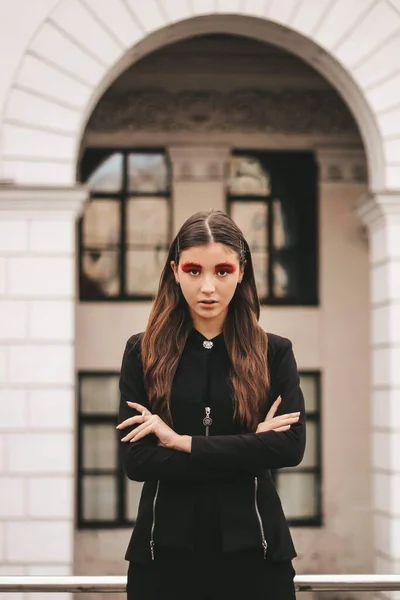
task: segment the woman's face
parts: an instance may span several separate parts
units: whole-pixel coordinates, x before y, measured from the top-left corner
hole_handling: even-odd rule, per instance
[[[171,266],[174,272],[176,281],[180,285],[182,293],[188,305],[195,327],[202,322],[206,321],[215,323],[222,327],[228,311],[228,307],[238,284],[243,279],[243,271],[240,267],[238,254],[229,247],[221,243],[212,242],[208,244],[195,246],[181,252],[178,267],[173,260]]]

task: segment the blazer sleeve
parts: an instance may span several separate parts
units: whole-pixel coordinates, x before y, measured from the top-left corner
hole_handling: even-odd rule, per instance
[[[273,337],[280,341],[276,345],[272,363],[270,367],[271,383],[271,391],[275,400],[281,394],[282,400],[276,415],[300,411],[300,417],[298,423],[292,425],[290,430],[283,432],[277,432],[271,431],[259,433],[247,433],[234,435],[202,437],[193,435],[192,442],[191,457],[194,464],[206,466],[212,464],[216,466],[230,468],[234,466],[252,471],[297,466],[303,458],[305,447],[305,412],[304,399],[299,383],[299,375],[290,340],[277,336]]]
[[[152,480],[190,482],[199,481],[230,481],[241,476],[247,475],[246,470],[242,470],[238,467],[221,469],[212,465],[196,465],[192,463],[190,455],[183,452],[157,446],[157,437],[153,435],[148,435],[136,442],[120,442],[120,453],[123,470],[128,478],[135,481],[141,481]],[[140,356],[140,336],[133,336],[127,342],[122,361],[119,384],[120,396],[119,423],[120,422],[139,413],[127,405],[128,400],[148,407],[148,400],[143,381],[143,371]],[[121,439],[139,425],[119,430]]]

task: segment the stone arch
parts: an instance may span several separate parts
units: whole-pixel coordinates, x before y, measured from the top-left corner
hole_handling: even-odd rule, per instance
[[[141,3],[135,0],[62,0],[41,25],[23,56],[8,95],[3,116],[3,141],[2,148],[3,176],[22,184],[73,185],[76,180],[76,168],[81,138],[94,105],[113,80],[126,68],[150,52],[166,44],[198,34],[216,32],[243,35],[272,43],[303,58],[331,82],[349,106],[359,127],[366,149],[371,191],[394,190],[400,188],[400,164],[397,158],[400,150],[400,77],[391,57],[400,50],[400,6],[398,0],[359,0],[349,5],[346,0],[287,0],[283,3],[279,0],[150,0]]]

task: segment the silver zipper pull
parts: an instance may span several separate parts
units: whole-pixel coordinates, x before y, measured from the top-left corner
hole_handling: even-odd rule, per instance
[[[263,555],[264,559],[266,559],[267,549],[267,544],[266,540],[263,540],[262,544],[263,548]]]
[[[155,556],[154,555],[154,541],[150,541],[150,548],[152,561],[154,561]]]
[[[209,435],[209,428],[212,424],[213,422],[211,416],[210,418],[211,408],[209,407],[205,407],[205,413],[206,415],[204,419],[203,420],[203,425],[204,425],[206,429],[205,433],[206,437]]]

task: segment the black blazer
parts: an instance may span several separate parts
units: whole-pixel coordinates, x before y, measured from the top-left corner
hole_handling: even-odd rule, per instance
[[[281,395],[282,401],[277,414],[301,411],[299,422],[286,432],[266,432],[257,434],[245,431],[234,419],[232,398],[228,381],[229,361],[222,334],[214,339],[211,353],[203,345],[204,337],[195,330],[191,330],[172,385],[171,408],[175,432],[192,436],[192,452],[189,454],[157,446],[157,437],[150,435],[135,443],[121,443],[121,458],[124,471],[129,479],[144,482],[136,524],[126,554],[127,560],[145,563],[156,557],[158,544],[171,549],[193,550],[193,523],[196,494],[202,485],[214,485],[221,515],[221,539],[224,553],[267,546],[269,555],[275,560],[292,559],[296,554],[279,498],[271,477],[270,469],[295,466],[301,462],[305,447],[305,412],[303,395],[299,386],[299,377],[291,343],[288,339],[268,333],[268,364],[271,380],[269,399],[264,408],[263,419],[275,398]],[[126,400],[149,406],[143,380],[143,372],[140,354],[141,333],[128,339],[123,358],[120,377],[121,396],[119,422],[138,413],[127,406]],[[204,417],[204,396],[212,406],[213,424],[210,428],[210,435],[205,438]],[[133,429],[121,430],[121,438]],[[207,371],[207,377],[203,376],[203,366]]]

